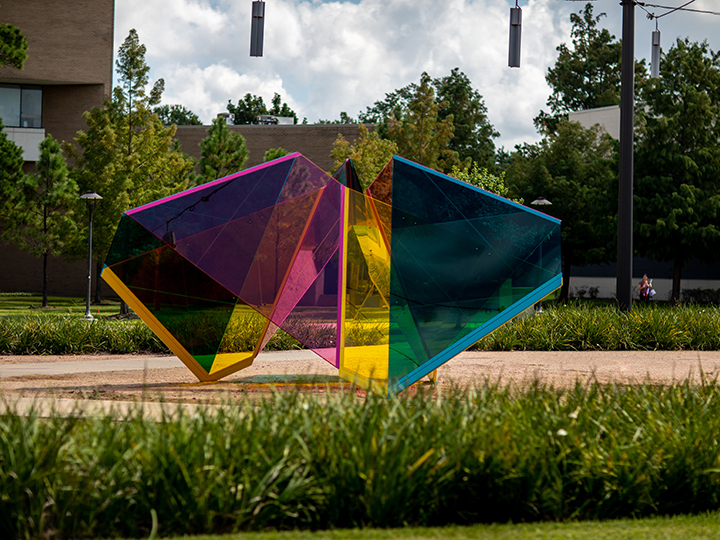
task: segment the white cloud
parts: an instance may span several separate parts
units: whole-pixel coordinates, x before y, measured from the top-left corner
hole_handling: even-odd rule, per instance
[[[543,77],[555,60],[557,44],[570,41],[569,13],[580,10],[584,4],[546,0],[521,1],[523,16],[521,69],[507,68],[508,19],[510,3],[493,0],[382,0],[328,1],[274,0],[266,2],[264,58],[249,58],[250,3],[227,0],[116,0],[116,51],[131,27],[137,29],[141,42],[147,46],[147,60],[153,78],[164,77],[166,84],[164,102],[184,104],[207,122],[224,109],[229,99],[235,102],[248,92],[262,96],[268,104],[275,91],[302,117],[311,121],[338,118],[342,110],[353,117],[387,93],[418,80],[424,70],[434,77],[446,76],[456,66],[466,74],[485,100],[490,120],[502,136],[496,143],[510,149],[516,144],[538,140],[532,121],[551,93]],[[659,20],[665,49],[679,36],[688,36],[694,40],[710,39],[714,50],[720,49],[720,33],[715,32],[719,18],[679,12]],[[636,57],[649,57],[650,32],[656,26],[638,9],[636,15]],[[613,2],[596,2],[595,13],[608,12],[601,25],[620,37],[622,8]],[[692,5],[704,10],[716,8],[716,0],[698,0]]]

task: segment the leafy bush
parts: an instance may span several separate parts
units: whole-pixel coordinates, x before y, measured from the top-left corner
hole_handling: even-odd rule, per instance
[[[419,393],[389,400],[370,396],[360,400],[350,393],[319,399],[308,394],[284,393],[259,402],[241,401],[210,409],[169,409],[158,422],[138,410],[119,417],[77,419],[22,417],[11,413],[0,416],[0,528],[6,538],[146,536],[156,521],[161,535],[277,528],[338,528],[362,526],[385,527],[458,523],[614,518],[701,512],[720,508],[720,385],[708,383],[698,386],[580,386],[565,391],[537,384],[524,391],[490,384],[433,398]]]

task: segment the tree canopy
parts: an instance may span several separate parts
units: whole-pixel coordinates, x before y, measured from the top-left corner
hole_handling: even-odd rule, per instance
[[[8,23],[0,23],[0,67],[7,65],[12,66],[18,69],[22,69],[27,56],[28,44],[27,40],[20,30],[20,29],[13,25]]]
[[[642,93],[647,112],[644,126],[639,134],[636,153],[635,230],[637,238],[635,245],[640,254],[662,261],[672,261],[674,265],[672,299],[679,300],[682,267],[694,256],[705,262],[717,261],[720,245],[720,52],[713,52],[706,42],[697,43],[679,39],[661,59],[660,78],[651,80]]]
[[[423,73],[419,84],[407,107],[399,117],[392,115],[388,120],[388,138],[397,144],[398,154],[406,158],[441,172],[449,172],[453,166],[461,165],[458,153],[449,148],[449,143],[453,136],[454,129],[452,113],[443,119],[439,119],[439,111],[442,106],[448,107],[446,102],[437,103],[435,99],[435,93],[431,85],[431,79],[427,73]]]
[[[269,110],[266,106],[262,97],[247,93],[242,99],[238,101],[237,105],[233,105],[231,100],[228,101],[227,109],[229,113],[233,114],[235,124],[257,124],[257,117],[261,115],[270,115],[282,117],[290,117],[294,118],[294,124],[298,124],[298,119],[297,115],[287,104],[283,102],[280,94],[275,93],[271,101],[272,106]]]
[[[153,112],[158,115],[159,120],[166,126],[173,125],[202,125],[202,123],[197,115],[190,110],[183,106],[178,104],[174,104],[172,105],[164,105],[158,106],[153,109]]]
[[[218,116],[213,121],[206,138],[201,141],[201,155],[200,166],[202,182],[208,182],[242,170],[248,157],[248,153],[243,135],[231,132],[224,118]]]
[[[369,131],[364,124],[358,124],[359,136],[351,145],[340,133],[334,143],[331,157],[335,160],[334,169],[339,169],[347,158],[351,159],[363,190],[367,188],[374,180],[382,169],[397,151],[397,146],[393,141],[381,138],[377,132]]]
[[[571,13],[570,18],[573,25],[571,32],[572,46],[562,43],[557,47],[558,57],[554,66],[548,69],[546,80],[553,92],[546,102],[552,114],[542,111],[534,120],[536,126],[540,131],[545,133],[553,131],[559,120],[570,112],[620,104],[621,59],[622,45],[607,29],[601,29],[598,24],[605,13],[594,15],[592,3],[587,3],[580,13]],[[636,87],[641,88],[645,77],[644,61],[635,64]]]
[[[495,150],[493,139],[500,136],[487,118],[487,109],[480,94],[473,88],[470,79],[458,68],[454,68],[448,76],[432,79],[426,73],[422,76],[420,86],[424,79],[426,84],[433,92],[435,102],[438,106],[437,113],[437,120],[443,122],[452,116],[453,134],[446,144],[446,149],[457,153],[460,161],[465,162],[469,158],[483,167],[493,167]],[[376,102],[359,115],[359,121],[377,124],[377,131],[381,137],[388,137],[390,118],[401,119],[409,108],[412,101],[418,99],[419,85],[414,82],[404,87],[387,94],[385,99]]]

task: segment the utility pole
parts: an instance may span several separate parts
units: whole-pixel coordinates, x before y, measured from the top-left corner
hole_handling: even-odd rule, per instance
[[[617,262],[617,299],[620,310],[628,312],[632,310],[633,237],[633,217],[634,111],[634,20],[635,0],[622,0],[623,14],[621,66],[621,101],[619,167]]]

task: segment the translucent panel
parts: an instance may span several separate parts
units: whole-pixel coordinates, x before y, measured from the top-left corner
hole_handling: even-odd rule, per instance
[[[122,261],[133,258],[163,246],[163,242],[138,223],[132,218],[124,214],[122,216],[105,262],[108,267]]]
[[[344,163],[332,177],[344,186],[358,192],[362,192],[362,188],[352,161],[351,159],[346,159]]]
[[[113,265],[112,270],[136,297],[197,361],[209,373],[214,356],[218,351],[237,300],[230,292],[166,246],[135,258]]]
[[[218,227],[232,221],[258,212],[275,205],[294,161],[294,159],[274,161],[272,166],[266,166],[252,169],[206,184],[128,212],[135,219],[151,232],[160,238],[169,233],[173,234],[176,241],[213,229],[218,234],[223,230]]]
[[[382,228],[374,213],[368,197],[348,189],[346,193],[347,215],[344,254],[345,267],[342,332],[340,371],[343,376],[362,384],[371,385],[373,380],[387,380],[390,325],[390,253],[382,232]]]

